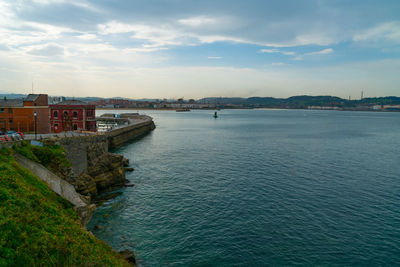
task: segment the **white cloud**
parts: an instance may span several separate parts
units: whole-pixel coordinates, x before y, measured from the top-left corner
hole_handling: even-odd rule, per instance
[[[33,55],[50,57],[55,56],[60,56],[64,55],[64,47],[61,46],[55,43],[50,43],[48,44],[35,46],[31,46],[26,49],[27,53]]]
[[[143,44],[143,47],[157,47],[169,45],[180,45],[183,43],[178,39],[183,37],[183,35],[177,31],[169,27],[165,26],[155,27],[147,25],[139,24],[129,24],[121,23],[116,21],[112,21],[105,24],[98,25],[100,33],[105,35],[112,34],[129,33],[133,33],[130,38],[142,40],[149,42],[151,44]]]
[[[293,56],[297,53],[294,52],[292,51],[282,51],[278,49],[262,49],[258,52],[263,53],[280,53],[284,55]]]
[[[200,16],[198,17],[193,17],[185,19],[181,19],[177,21],[182,25],[186,25],[192,27],[198,27],[214,25],[217,21],[215,18],[212,18]]]
[[[297,53],[290,51],[282,51],[281,53],[285,55],[294,55]]]
[[[32,2],[39,4],[45,5],[56,4],[65,4],[65,3],[69,4],[82,8],[87,9],[91,11],[100,13],[100,10],[87,2],[88,1],[80,0],[32,0]]]
[[[280,53],[280,50],[276,49],[261,49],[260,52],[263,53]]]
[[[209,56],[206,58],[211,59],[222,59],[222,57],[218,56]]]
[[[77,38],[84,40],[94,40],[98,39],[97,35],[93,34],[81,34],[83,35],[79,35]]]
[[[389,22],[381,24],[354,35],[353,40],[356,41],[387,41],[396,43],[400,43],[400,23],[399,21],[395,21],[393,22]]]
[[[335,35],[337,34],[331,33],[327,33],[322,30],[317,30],[316,32],[297,35],[295,39],[291,44],[291,46],[309,45],[313,45],[326,46],[332,44],[337,43],[343,39]]]
[[[281,62],[280,62],[274,62],[270,64],[273,66],[284,66],[288,64]]]
[[[14,28],[8,27],[0,27],[0,44],[4,44],[12,47],[16,47],[24,45],[41,44],[45,42],[51,41],[55,41],[61,38],[63,33],[72,32],[74,31],[70,28],[64,27],[60,27],[47,24],[33,22],[29,22],[21,23],[16,21],[12,24]]]
[[[304,59],[304,56],[302,55],[298,55],[294,57],[293,60],[298,61],[300,61]]]
[[[332,53],[334,50],[331,48],[326,48],[328,49],[324,49],[322,50],[309,53],[305,54],[308,55],[323,55]]]
[[[334,52],[335,51],[331,48],[327,48],[322,50],[312,52],[299,55],[297,55],[291,60],[299,61],[303,60],[305,57],[309,56],[320,55],[324,55],[329,54]]]

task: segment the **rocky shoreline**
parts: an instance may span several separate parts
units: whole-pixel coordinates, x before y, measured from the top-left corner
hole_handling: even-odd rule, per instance
[[[150,117],[146,117],[145,121],[135,125],[131,125],[103,135],[97,135],[66,137],[54,137],[41,140],[45,147],[55,147],[58,145],[62,147],[64,151],[61,157],[68,161],[68,164],[59,164],[59,161],[50,159],[49,163],[46,167],[50,171],[43,171],[46,178],[49,174],[53,176],[51,183],[54,183],[54,179],[58,179],[65,180],[75,193],[73,200],[79,200],[85,203],[85,207],[74,207],[81,218],[81,223],[84,229],[89,222],[94,211],[107,200],[119,195],[117,194],[103,194],[115,190],[122,187],[128,187],[135,186],[126,179],[125,172],[134,170],[129,164],[129,160],[120,155],[109,152],[109,148],[116,147],[148,133],[155,128],[154,123]],[[136,260],[132,251],[125,250],[120,252],[121,257],[134,264]],[[61,189],[61,196],[63,196],[63,189]]]

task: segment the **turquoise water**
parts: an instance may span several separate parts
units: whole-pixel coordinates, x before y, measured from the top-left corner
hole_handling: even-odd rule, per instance
[[[141,266],[277,266],[297,265],[316,266],[382,265],[391,266],[400,264],[400,113],[347,112],[295,110],[222,110],[218,119],[212,118],[213,111],[193,111],[185,113],[163,111],[143,112],[154,117],[157,128],[149,135],[116,151],[129,159],[135,171],[126,176],[136,187],[122,189],[122,195],[108,202],[97,210],[88,228],[116,249],[133,249]],[[102,230],[93,230],[94,225],[102,225]]]

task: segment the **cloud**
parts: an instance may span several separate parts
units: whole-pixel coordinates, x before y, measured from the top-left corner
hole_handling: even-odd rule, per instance
[[[262,49],[258,51],[261,53],[278,53],[289,56],[293,56],[297,54],[296,53],[292,51],[284,51],[277,49],[273,48],[275,49]]]
[[[83,35],[79,35],[78,38],[84,40],[96,40],[98,38],[96,34],[81,34]]]
[[[284,66],[288,64],[281,62],[280,62],[274,62],[270,64],[273,66]]]
[[[250,86],[262,90],[262,86],[273,80],[277,88],[303,88],[314,79],[324,88],[324,81],[316,75],[306,82],[301,78],[289,84],[284,81],[289,75],[305,74],[303,68],[312,66],[318,58],[319,67],[344,62],[358,60],[362,63],[373,57],[399,57],[395,44],[399,44],[399,14],[400,2],[396,0],[378,1],[335,1],[313,0],[248,1],[214,0],[191,1],[185,0],[162,1],[88,0],[40,0],[24,1],[0,0],[0,64],[2,69],[20,69],[22,78],[32,72],[41,73],[49,86],[60,81],[76,80],[76,84],[72,82],[66,82],[65,88],[75,86],[96,94],[92,88],[105,77],[104,94],[117,83],[129,93],[132,86],[165,93],[162,89],[165,82],[172,91],[175,84],[186,84],[181,89],[194,87],[202,94],[201,87],[195,83],[207,76],[213,77],[215,69],[206,69],[207,65],[219,64],[226,68],[217,70],[225,79],[216,77],[218,91],[239,84],[246,89],[245,81],[253,77],[257,81]],[[376,79],[377,88],[393,88],[388,75],[377,74],[369,75]],[[229,75],[238,75],[236,84],[224,83]],[[281,66],[288,58],[294,60],[289,67],[275,68],[271,66]],[[280,73],[275,80],[270,77],[277,73],[257,71],[266,68]],[[346,56],[365,44],[375,44],[353,53],[351,57]],[[185,78],[183,83],[181,73],[186,73],[194,79]],[[274,55],[261,57],[253,51]],[[343,56],[333,57],[336,50],[340,50]],[[71,70],[68,75],[63,76],[63,68]],[[10,79],[3,71],[1,81]],[[399,87],[397,76],[390,80]],[[138,90],[144,96],[154,92]],[[219,55],[235,60],[219,60]],[[358,75],[348,67],[349,74]],[[276,62],[265,62],[270,57]],[[192,69],[188,72],[181,65]],[[213,88],[211,83],[204,88]],[[205,64],[204,68],[194,68]],[[294,72],[285,72],[291,68]],[[14,84],[21,84],[17,79]],[[271,92],[276,92],[271,85]],[[254,68],[251,72],[247,67]]]
[[[280,53],[280,50],[276,49],[262,49],[258,52],[265,53]]]
[[[60,56],[64,55],[64,47],[61,46],[57,44],[53,44],[51,43],[49,44],[48,44],[40,46],[36,46],[30,47],[27,51],[28,54],[39,56],[44,56],[49,57],[56,56]]]
[[[201,16],[199,17],[193,17],[185,19],[179,19],[178,22],[183,25],[186,25],[192,27],[202,27],[206,26],[215,25],[216,23],[216,19],[207,17],[203,17]]]
[[[327,48],[322,50],[306,53],[297,55],[291,60],[299,61],[304,60],[304,58],[308,56],[323,55],[329,54],[334,52],[335,51],[331,48]]]
[[[151,48],[164,46],[171,45],[182,45],[182,41],[178,40],[185,37],[182,34],[174,29],[167,26],[156,27],[154,26],[139,24],[129,24],[123,23],[116,21],[110,21],[109,23],[103,24],[98,25],[99,33],[104,35],[117,34],[128,33],[132,33],[131,38],[141,40],[148,43],[143,43],[143,47]]]
[[[389,22],[377,25],[378,26],[373,27],[361,32],[354,35],[353,40],[356,41],[375,41],[375,42],[379,41],[392,42],[398,44],[400,43],[400,21],[392,21],[394,22]]]
[[[326,48],[328,49],[324,49],[322,50],[309,53],[305,54],[308,55],[323,55],[333,53],[334,50],[331,48]]]

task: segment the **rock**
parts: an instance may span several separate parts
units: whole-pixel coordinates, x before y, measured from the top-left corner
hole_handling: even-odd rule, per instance
[[[129,262],[133,264],[136,264],[136,260],[134,254],[134,252],[129,250],[124,250],[119,252],[122,258]]]
[[[95,204],[91,204],[86,206],[78,208],[77,209],[78,214],[81,220],[81,224],[85,229],[86,227],[86,226],[89,222],[91,218],[93,213],[96,209],[96,205]]]
[[[105,201],[112,199],[121,195],[123,193],[121,192],[113,192],[111,193],[105,194],[97,197],[94,201],[97,205],[97,206],[101,206]]]
[[[98,225],[95,225],[94,228],[95,230],[99,230],[102,229],[102,226]]]
[[[134,187],[136,185],[132,184],[126,184],[123,186],[128,187]]]
[[[123,157],[122,162],[122,163],[124,167],[128,167],[129,165],[129,159]]]
[[[98,195],[96,183],[92,176],[91,177],[88,173],[84,172],[79,176],[74,184],[73,184],[76,189],[80,194],[91,197],[92,198]]]
[[[129,171],[130,172],[134,171],[134,168],[130,167],[125,167],[125,169],[124,167],[125,171]]]

